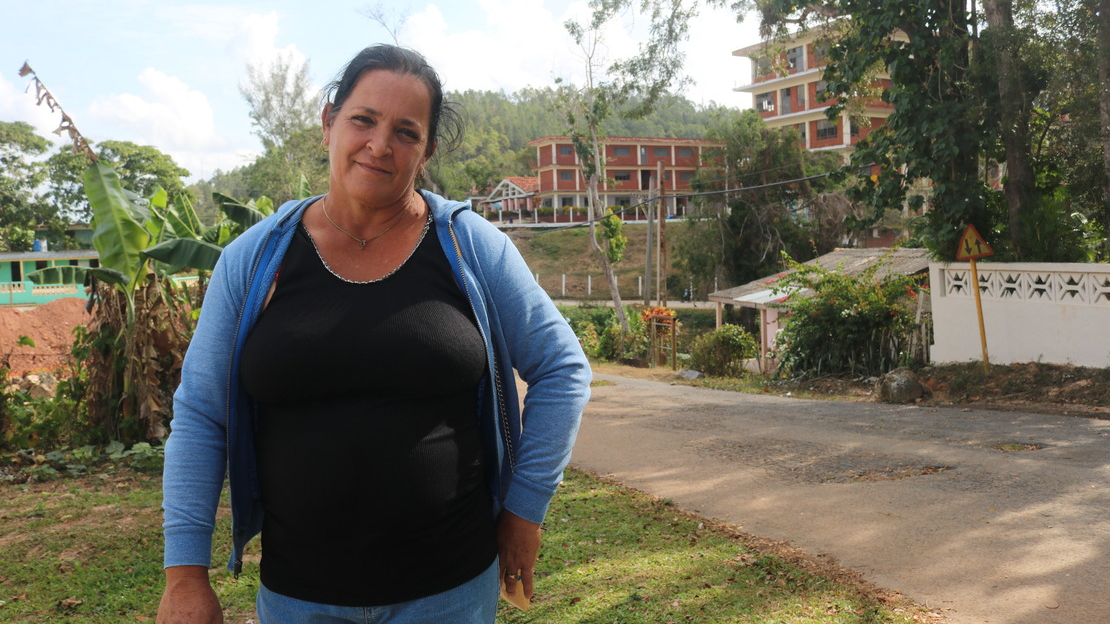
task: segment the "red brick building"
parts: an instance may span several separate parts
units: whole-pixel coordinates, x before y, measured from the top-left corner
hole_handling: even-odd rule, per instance
[[[603,144],[606,178],[599,189],[602,203],[606,206],[634,206],[646,200],[652,192],[652,185],[659,163],[663,163],[664,195],[671,195],[666,202],[668,214],[684,214],[688,198],[673,196],[687,192],[705,150],[717,143],[701,139],[633,137],[607,137]],[[540,206],[554,209],[558,214],[564,209],[587,206],[586,185],[580,171],[578,157],[569,136],[549,136],[530,141],[528,145],[536,148],[536,169],[539,185],[536,196]]]
[[[754,107],[769,127],[791,126],[798,130],[807,149],[814,151],[835,150],[847,157],[855,143],[883,124],[892,111],[892,106],[877,99],[866,103],[862,111],[867,121],[854,122],[845,111],[834,121],[829,121],[824,113],[836,100],[819,101],[819,95],[825,88],[822,73],[826,60],[827,49],[820,39],[821,31],[816,29],[793,38],[788,43],[774,42],[763,42],[734,51],[733,55],[751,59],[752,65],[751,81],[735,90],[752,94]],[[883,74],[877,77],[876,87],[889,86],[889,75]]]

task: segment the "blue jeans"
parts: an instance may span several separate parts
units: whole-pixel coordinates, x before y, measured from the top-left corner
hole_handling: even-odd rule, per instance
[[[299,600],[275,593],[261,585],[257,598],[256,607],[260,624],[494,624],[496,617],[500,580],[498,576],[499,567],[496,559],[491,566],[476,577],[455,588],[424,598],[392,605],[373,607],[350,607],[326,605]]]

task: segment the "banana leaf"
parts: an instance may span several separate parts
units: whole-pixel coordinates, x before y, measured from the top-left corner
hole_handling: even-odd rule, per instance
[[[102,267],[93,268],[81,266],[58,266],[37,270],[27,274],[27,278],[34,284],[42,285],[63,284],[85,284],[89,274],[106,283],[113,284],[127,284],[130,280],[129,276],[115,270]]]
[[[255,208],[237,203],[233,204],[229,203],[225,203],[220,206],[224,213],[233,221],[241,227],[244,231],[263,219],[267,216]]]
[[[205,229],[188,197],[182,193],[174,197],[175,209],[172,213],[181,219],[185,224],[187,229],[193,238],[199,238]]]
[[[93,213],[93,243],[98,252],[101,268],[114,270],[127,278],[114,283],[132,283],[145,264],[139,253],[149,245],[151,235],[133,216],[132,203],[122,187],[118,175],[109,165],[99,162],[91,165],[84,173],[85,190]]]
[[[252,200],[247,205],[255,208],[264,215],[268,216],[274,213],[274,209],[273,200],[266,196],[261,196],[256,200]]]
[[[220,247],[211,244],[200,240],[183,238],[178,238],[162,242],[144,251],[143,255],[177,268],[185,267],[209,271],[213,269],[222,251]]]
[[[254,203],[253,200],[247,204],[243,204],[237,200],[217,192],[213,192],[213,199],[220,207],[223,212],[244,231],[267,216],[270,213],[259,209]]]
[[[298,180],[297,185],[296,199],[304,199],[312,195],[307,178],[304,174],[301,174]]]

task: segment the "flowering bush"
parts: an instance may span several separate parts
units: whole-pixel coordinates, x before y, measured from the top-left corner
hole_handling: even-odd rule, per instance
[[[794,374],[835,374],[876,375],[905,364],[913,333],[918,329],[912,306],[925,288],[918,277],[892,274],[880,280],[874,278],[882,262],[876,263],[859,275],[852,276],[817,266],[800,264],[786,260],[794,272],[779,280],[778,287],[810,290],[806,295],[792,294],[780,305],[788,310],[786,324],[776,337],[777,349],[782,357],[781,364]]]

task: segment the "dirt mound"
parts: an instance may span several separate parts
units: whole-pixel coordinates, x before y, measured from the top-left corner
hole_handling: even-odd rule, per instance
[[[13,377],[20,376],[33,372],[57,370],[66,366],[73,339],[73,329],[91,319],[84,309],[86,300],[68,296],[34,308],[0,307],[0,366],[5,365],[5,359]],[[34,341],[35,347],[19,346],[20,336],[25,336]]]

